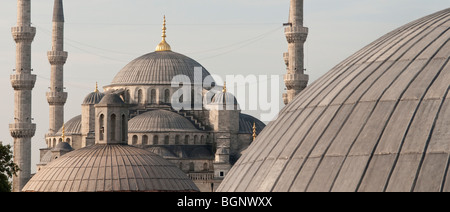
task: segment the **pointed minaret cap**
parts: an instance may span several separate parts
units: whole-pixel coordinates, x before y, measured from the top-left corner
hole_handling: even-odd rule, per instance
[[[156,48],[157,53],[158,52],[163,51],[171,51],[171,46],[167,43],[165,38],[167,37],[166,34],[166,29],[167,31],[166,24],[166,19],[164,15],[164,19],[162,31],[162,40],[158,45]]]
[[[63,0],[56,0],[54,1],[53,18],[53,22],[64,22],[64,18],[63,5]]]

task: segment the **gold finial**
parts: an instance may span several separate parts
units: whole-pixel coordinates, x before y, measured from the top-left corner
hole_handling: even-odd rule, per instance
[[[162,32],[162,40],[158,45],[156,48],[156,50],[157,52],[162,51],[171,51],[171,48],[169,44],[167,43],[165,38],[167,37],[166,34],[166,29],[167,31],[166,24],[166,19],[164,15],[164,18]]]
[[[223,91],[222,89],[223,93],[227,93],[227,90],[226,81],[224,82]]]
[[[95,93],[99,93],[98,86],[98,82],[96,82],[96,85],[94,93],[95,91]]]
[[[253,141],[255,141],[257,136],[256,131],[256,124],[254,121],[253,130]]]
[[[65,142],[65,126],[63,123],[62,130],[62,142]]]

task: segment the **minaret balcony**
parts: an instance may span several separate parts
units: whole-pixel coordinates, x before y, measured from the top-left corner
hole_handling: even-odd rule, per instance
[[[285,34],[288,41],[288,43],[297,43],[301,42],[302,43],[306,42],[307,36],[308,38],[309,29],[305,27],[289,26],[285,28]]]
[[[303,74],[288,74],[284,75],[284,81],[286,86],[288,90],[303,90],[307,86],[309,79],[309,75]]]
[[[14,138],[29,138],[34,137],[36,129],[36,124],[30,123],[16,123],[12,124],[9,124],[9,127],[11,135]]]
[[[11,31],[14,39],[16,42],[27,41],[31,43],[33,41],[36,34],[36,29],[35,27],[25,26],[20,26],[16,27],[12,27]]]
[[[46,94],[48,102],[51,105],[64,105],[66,102],[68,97],[68,93],[66,92],[47,92]]]
[[[68,52],[62,51],[48,51],[47,54],[49,61],[51,65],[63,65],[65,64],[68,57]]]
[[[26,74],[14,74],[10,76],[10,80],[13,88],[15,89],[13,90],[30,90],[34,88],[36,80],[36,75]]]

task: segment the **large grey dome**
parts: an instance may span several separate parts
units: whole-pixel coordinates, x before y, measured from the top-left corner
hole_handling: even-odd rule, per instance
[[[286,107],[282,110],[277,119],[269,124],[227,175],[218,190],[223,191],[450,191],[450,176],[448,172],[450,151],[450,57],[450,9],[446,9],[408,24],[382,37],[364,48],[338,65],[303,91]]]
[[[194,132],[198,130],[191,122],[184,117],[174,112],[169,111],[165,110],[153,110],[135,117],[129,121],[128,125],[128,131],[131,133],[137,133],[160,132]]]
[[[184,55],[170,51],[161,51],[159,52],[155,52],[144,55],[134,60],[127,65],[116,75],[111,84],[112,86],[117,85],[170,85],[174,77],[178,75],[183,75],[189,77],[193,83],[194,79],[194,67],[202,67],[202,83],[204,78],[211,74],[200,64],[194,60]]]
[[[68,153],[43,167],[27,184],[22,191],[31,192],[172,192],[199,191],[193,182],[188,176],[173,164],[153,153],[142,149],[125,145],[95,145]]]

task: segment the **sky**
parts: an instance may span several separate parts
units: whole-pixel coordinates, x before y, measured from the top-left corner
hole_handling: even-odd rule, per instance
[[[85,96],[94,90],[96,81],[102,87],[110,84],[115,75],[128,63],[139,56],[152,52],[160,41],[162,20],[163,16],[167,17],[167,40],[173,51],[189,56],[204,66],[209,72],[224,77],[228,75],[279,75],[279,97],[284,90],[282,79],[286,69],[282,54],[287,51],[287,44],[282,24],[288,22],[289,0],[64,0],[65,20],[65,51],[69,52],[69,57],[64,68],[64,84],[69,96],[65,108],[65,122],[81,113],[81,104]],[[306,0],[304,4],[304,25],[309,28],[309,35],[305,45],[305,67],[311,83],[349,56],[383,35],[407,23],[450,6],[450,0]],[[32,45],[32,68],[38,77],[33,93],[32,106],[34,122],[37,126],[36,134],[32,141],[32,171],[35,171],[35,164],[39,162],[39,148],[45,148],[44,136],[48,129],[48,105],[45,94],[50,84],[50,66],[46,54],[51,48],[51,27],[53,0],[32,0],[32,25],[37,28],[37,34]],[[16,26],[17,0],[0,0],[0,87],[4,96],[0,108],[0,140],[5,144],[12,144],[13,140],[10,135],[8,125],[14,121],[14,93],[9,80],[15,66],[15,44],[11,35],[11,27]],[[243,110],[243,112],[259,117],[260,110]],[[278,103],[281,109],[283,101],[279,98]]]

